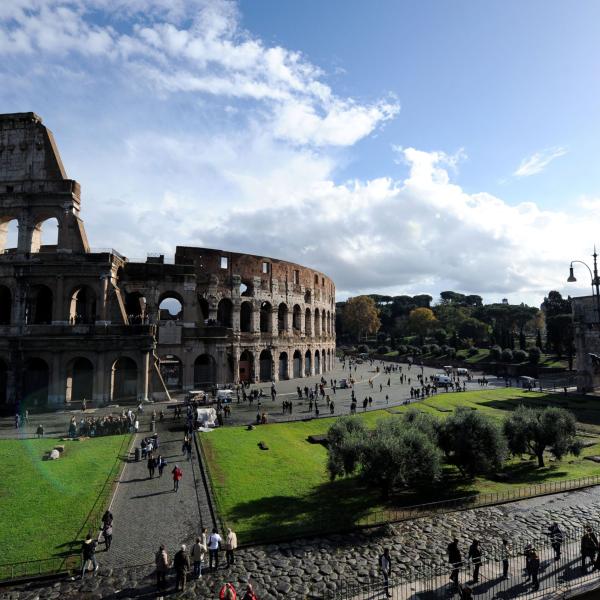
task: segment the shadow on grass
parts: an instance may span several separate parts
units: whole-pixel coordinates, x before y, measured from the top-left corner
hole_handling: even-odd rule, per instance
[[[537,460],[530,460],[517,463],[508,464],[504,469],[502,473],[502,477],[496,479],[504,482],[527,485],[534,485],[546,482],[550,478],[554,479],[568,476],[568,471],[562,470],[559,465],[552,465],[541,468],[537,467]]]

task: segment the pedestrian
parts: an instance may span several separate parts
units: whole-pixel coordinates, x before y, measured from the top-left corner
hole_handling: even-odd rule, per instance
[[[598,541],[596,536],[590,526],[586,526],[584,534],[581,540],[581,568],[584,574],[587,573],[587,569],[586,558],[590,558],[591,563],[594,564],[594,560],[598,547]]]
[[[173,485],[173,490],[174,492],[178,492],[179,485],[180,479],[181,481],[183,475],[182,471],[176,463],[172,471]]]
[[[214,569],[217,570],[219,561],[218,554],[219,549],[222,539],[218,532],[216,528],[214,528],[208,540],[209,564],[209,569],[212,570],[214,564]]]
[[[83,579],[84,575],[88,568],[90,562],[93,567],[93,571],[95,575],[99,567],[95,555],[97,543],[92,537],[91,531],[89,532],[86,537],[82,545],[82,567],[81,578]]]
[[[194,571],[194,577],[197,579],[201,577],[202,570],[205,553],[207,549],[205,545],[202,544],[202,538],[197,536],[196,542],[193,546],[191,552],[191,559],[193,563]]]
[[[237,548],[237,537],[230,527],[228,530],[225,543],[226,554],[227,566],[233,566],[234,562],[234,552]]]
[[[44,434],[44,428],[42,424],[39,424],[36,430],[37,439],[38,438],[43,438]]]
[[[156,573],[157,583],[157,588],[160,590],[164,590],[166,587],[166,574],[169,568],[169,561],[167,552],[164,545],[161,544],[155,556]]]
[[[455,537],[452,542],[448,544],[447,548],[448,556],[448,560],[452,568],[450,579],[458,587],[459,571],[462,564],[462,559],[460,551],[458,547],[458,539]]]
[[[162,477],[163,472],[165,465],[166,467],[167,462],[162,455],[159,455],[156,460],[158,469],[159,477],[159,478]]]
[[[389,548],[385,548],[383,554],[380,555],[379,560],[379,567],[381,571],[384,583],[384,589],[387,598],[391,597],[389,589],[389,578],[391,575],[391,570],[392,566],[391,559],[389,552]]]
[[[219,593],[219,600],[236,600],[237,594],[233,584],[228,582],[229,583],[224,584],[221,589]]]
[[[472,562],[474,568],[473,575],[473,582],[477,584],[479,576],[479,571],[481,564],[481,550],[479,544],[479,542],[476,538],[472,543],[469,549],[468,557]]]
[[[149,474],[149,478],[153,478],[155,472],[156,464],[156,459],[150,454],[147,461],[147,467]]]
[[[258,600],[257,596],[256,595],[253,590],[252,584],[248,583],[246,586],[245,592],[242,598],[242,600]]]
[[[510,549],[508,545],[508,541],[506,538],[502,538],[502,544],[501,551],[500,551],[503,569],[503,578],[508,578],[509,561],[510,553]]]
[[[530,571],[532,579],[532,591],[538,591],[540,586],[539,585],[538,575],[540,567],[540,560],[534,547],[531,552],[530,561]]]
[[[176,574],[175,587],[175,591],[185,591],[187,577],[190,567],[190,561],[185,544],[182,544],[180,550],[175,554],[173,564]]]
[[[458,589],[459,599],[462,600],[472,600],[473,596],[472,594],[472,590],[469,586],[465,585],[458,584]]]
[[[112,543],[113,531],[112,522],[103,525],[102,529],[102,533],[105,544],[105,551],[109,550]]]
[[[548,528],[552,547],[554,551],[555,555],[555,561],[559,561],[561,557],[561,547],[563,540],[563,535],[558,525],[559,524],[555,522]]]

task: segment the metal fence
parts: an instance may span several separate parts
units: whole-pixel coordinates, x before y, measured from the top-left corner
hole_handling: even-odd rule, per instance
[[[600,586],[600,572],[593,568],[594,556],[585,557],[585,568],[582,568],[581,540],[584,532],[583,528],[573,528],[563,531],[563,540],[560,546],[560,559],[556,559],[556,552],[548,535],[532,540],[520,539],[508,545],[508,562],[507,577],[503,576],[503,558],[500,548],[502,543],[500,539],[491,542],[487,540],[482,542],[483,555],[478,576],[478,581],[474,581],[474,562],[467,559],[467,546],[461,548],[463,561],[458,570],[458,586],[449,579],[453,568],[448,564],[414,567],[410,574],[398,574],[398,558],[392,554],[393,571],[388,583],[380,576],[361,582],[344,582],[335,584],[335,590],[324,590],[319,597],[329,600],[372,600],[385,597],[387,590],[393,600],[440,600],[450,598],[469,598],[470,593],[479,600],[498,600],[518,597],[532,599],[546,597],[562,598],[573,592]],[[526,564],[526,544],[531,544],[539,558],[538,585],[536,590],[535,577]]]
[[[128,458],[129,450],[133,435],[124,435],[118,454],[105,481],[83,523],[70,545],[62,556],[30,561],[0,564],[0,582],[68,572],[79,569],[81,565],[80,548],[84,535],[89,531],[93,533],[99,531],[102,517],[110,502],[125,462]]]

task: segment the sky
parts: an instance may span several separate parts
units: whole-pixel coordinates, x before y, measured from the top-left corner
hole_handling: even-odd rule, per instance
[[[268,0],[2,0],[0,12],[0,112],[37,112],[55,135],[68,175],[82,183],[82,215],[92,248],[112,247],[133,259],[159,252],[172,256],[177,245],[205,246],[287,259],[328,273],[336,283],[338,300],[362,293],[439,295],[444,289],[482,295],[488,303],[502,300],[539,305],[550,289],[574,296],[589,293],[590,276],[584,266],[576,264],[577,284],[565,283],[571,260],[591,261],[600,213],[600,46],[597,42],[600,3],[593,1],[516,0],[488,1],[377,0],[278,1]]]

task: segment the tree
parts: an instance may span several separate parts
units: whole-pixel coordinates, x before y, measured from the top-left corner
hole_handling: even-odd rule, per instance
[[[533,365],[537,365],[539,362],[541,358],[541,351],[539,347],[535,346],[528,348],[529,358],[529,362]]]
[[[359,462],[361,452],[367,433],[363,422],[358,416],[343,416],[336,420],[333,425],[329,428],[327,435],[328,458],[327,467],[331,480],[333,480],[337,477],[354,473]]]
[[[473,317],[468,317],[458,326],[458,335],[463,339],[471,339],[474,343],[479,344],[486,339],[489,333],[489,325]]]
[[[432,310],[428,308],[421,307],[412,310],[409,315],[408,322],[409,329],[414,333],[419,336],[421,346],[424,342],[424,338],[434,327],[437,322],[437,320]]]
[[[352,334],[355,338],[360,339],[361,336],[376,333],[380,326],[379,312],[373,299],[367,296],[357,296],[348,300],[343,309],[342,320],[345,330]]]
[[[537,457],[539,467],[544,467],[544,453],[547,449],[559,460],[568,453],[579,455],[581,448],[581,444],[576,438],[576,421],[574,415],[570,412],[561,408],[549,407],[537,409],[520,406],[504,421],[504,433],[508,442],[508,448],[513,455],[525,453],[529,453]]]
[[[506,443],[504,439],[500,428],[495,421],[484,415],[468,408],[460,407],[442,424],[439,433],[439,445],[446,455],[448,462],[455,465],[465,475],[472,477],[499,469],[506,457],[507,453]]]

